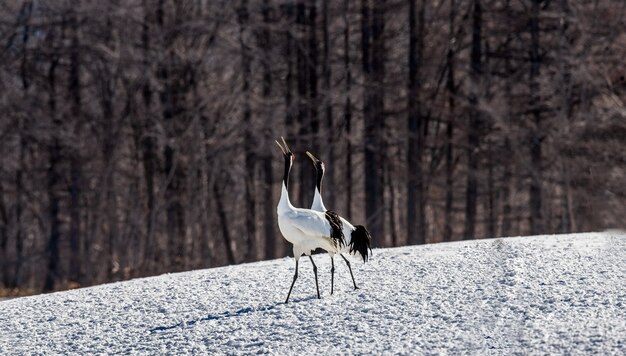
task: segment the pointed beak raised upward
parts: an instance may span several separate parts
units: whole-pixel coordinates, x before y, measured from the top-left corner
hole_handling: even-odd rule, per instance
[[[291,151],[285,140],[283,136],[281,136],[281,139],[284,145],[285,151],[286,152],[291,152]]]
[[[315,163],[319,162],[319,159],[318,159],[312,154],[308,151],[306,151],[306,153],[313,162]]]
[[[286,154],[285,150],[280,143],[276,140],[275,141],[276,143],[281,150],[283,154]]]

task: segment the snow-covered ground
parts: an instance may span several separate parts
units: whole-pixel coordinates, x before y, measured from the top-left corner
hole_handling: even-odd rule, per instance
[[[172,354],[192,353],[245,354],[253,353],[290,354],[362,353],[385,354],[465,353],[476,354],[549,353],[626,354],[626,234],[618,232],[581,234],[484,240],[388,249],[374,249],[372,260],[365,264],[354,261],[353,267],[359,290],[353,291],[348,269],[340,258],[336,258],[335,294],[330,296],[330,261],[327,255],[315,255],[320,275],[321,300],[316,299],[312,269],[308,259],[301,259],[300,273],[289,304],[283,304],[292,278],[294,263],[291,258],[168,275],[39,296],[21,298],[0,302],[0,354],[58,354],[127,353]]]

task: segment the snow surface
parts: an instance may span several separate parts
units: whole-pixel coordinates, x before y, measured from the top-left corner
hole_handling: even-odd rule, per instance
[[[85,354],[90,353],[153,354],[215,353],[220,354],[317,354],[336,353],[359,354],[456,354],[569,353],[626,354],[626,235],[622,232],[595,233],[482,240],[375,250],[370,262],[352,264],[359,290],[353,290],[347,268],[340,258],[336,258],[335,294],[330,296],[330,260],[326,254],[314,256],[319,269],[322,300],[316,299],[312,269],[308,259],[301,259],[299,277],[288,305],[283,304],[292,278],[294,263],[292,258],[166,275],[51,294],[0,301],[0,354]]]

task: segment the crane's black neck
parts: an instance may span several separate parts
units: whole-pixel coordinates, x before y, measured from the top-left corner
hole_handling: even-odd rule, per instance
[[[290,171],[292,164],[292,158],[291,154],[283,156],[285,157],[284,163],[285,161],[284,168],[284,173],[283,180],[286,188],[288,188],[289,177]]]
[[[320,195],[322,192],[322,181],[324,174],[324,168],[322,164],[320,163],[319,163],[315,165],[317,175],[316,180],[316,186]]]

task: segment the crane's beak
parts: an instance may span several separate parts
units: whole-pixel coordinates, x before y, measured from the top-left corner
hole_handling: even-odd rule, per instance
[[[306,151],[306,153],[313,162],[315,163],[319,162],[319,159],[318,159],[312,154],[308,151]]]
[[[285,150],[284,149],[281,145],[276,139],[275,141],[276,143],[281,150],[283,154],[285,154]]]
[[[286,152],[291,152],[290,148],[289,147],[284,139],[283,135],[282,137],[281,135],[281,139],[283,143],[286,150]]]

